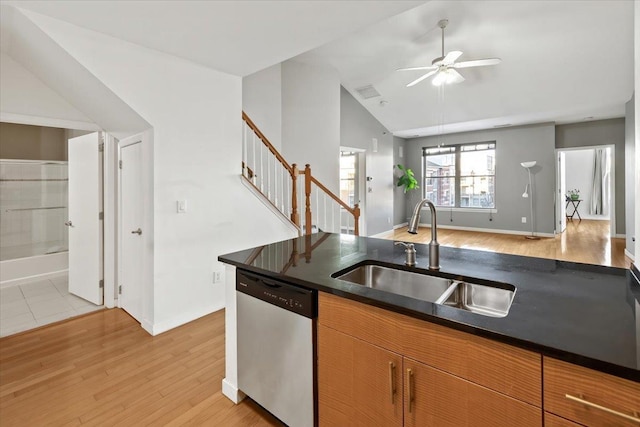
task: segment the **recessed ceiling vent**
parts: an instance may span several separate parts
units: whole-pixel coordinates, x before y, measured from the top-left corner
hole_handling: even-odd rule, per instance
[[[364,99],[368,99],[381,96],[381,95],[372,85],[369,85],[354,89],[360,94],[360,96]]]

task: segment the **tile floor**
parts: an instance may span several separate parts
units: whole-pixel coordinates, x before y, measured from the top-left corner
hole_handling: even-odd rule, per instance
[[[68,292],[68,275],[47,279],[41,279],[33,282],[11,287],[0,289],[0,338],[9,335],[58,321],[103,308],[103,306],[97,306]]]

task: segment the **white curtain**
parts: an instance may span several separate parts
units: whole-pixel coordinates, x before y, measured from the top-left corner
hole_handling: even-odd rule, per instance
[[[609,211],[609,202],[610,198],[609,191],[610,167],[609,148],[598,148],[594,150],[594,162],[593,175],[589,213],[592,215],[608,215]]]

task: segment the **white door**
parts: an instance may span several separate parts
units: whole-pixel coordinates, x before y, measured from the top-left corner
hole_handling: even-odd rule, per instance
[[[119,305],[141,323],[143,319],[143,303],[144,257],[143,253],[146,234],[149,230],[143,229],[143,220],[144,198],[142,172],[142,135],[137,135],[120,141],[120,234],[120,273],[118,282],[119,286]]]
[[[556,227],[557,233],[561,233],[565,231],[566,227],[566,179],[565,152],[561,151],[557,151],[557,170],[556,174],[557,178],[557,185],[556,214],[556,220],[557,222]]]
[[[69,216],[67,223],[69,230],[69,292],[98,305],[103,305],[103,290],[100,283],[102,276],[102,222],[100,218],[102,203],[102,165],[100,149],[100,133],[92,133],[68,140]]]

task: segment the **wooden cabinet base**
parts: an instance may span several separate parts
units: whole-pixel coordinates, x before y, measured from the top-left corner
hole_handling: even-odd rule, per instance
[[[542,427],[542,413],[541,409],[509,397],[468,381],[415,361],[404,358],[405,406],[405,425],[419,427],[456,427],[463,426],[486,427]],[[408,402],[412,400],[410,409]]]

